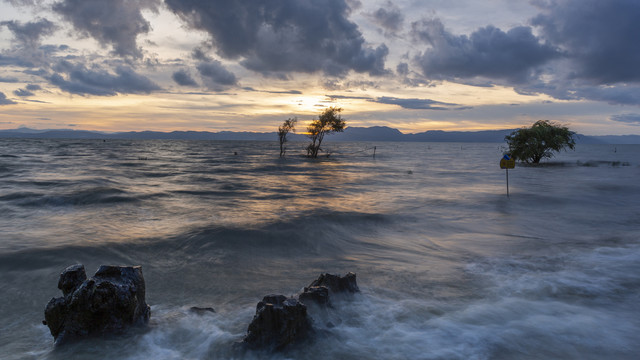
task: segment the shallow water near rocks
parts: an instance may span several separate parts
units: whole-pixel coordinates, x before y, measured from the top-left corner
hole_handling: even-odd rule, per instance
[[[578,145],[575,151],[561,153],[542,167],[519,166],[509,171],[510,197],[506,196],[505,171],[499,169],[502,144],[404,143],[328,143],[331,157],[311,160],[298,155],[305,144],[291,143],[287,158],[279,159],[277,142],[37,140],[0,139],[0,352],[2,359],[264,359],[408,359],[635,359],[640,351],[640,206],[640,145]],[[56,287],[60,271],[74,263],[84,264],[90,277],[101,264],[142,265],[152,312],[149,327],[102,339],[91,339],[55,349],[47,328],[41,324],[45,303],[62,294]],[[342,273],[356,272],[361,293],[350,299],[336,299],[335,310],[313,313],[317,334],[313,339],[272,354],[238,348],[259,300],[268,293],[297,294],[322,272]],[[215,308],[215,313],[198,314],[188,311],[193,306]],[[370,148],[377,145],[375,159]]]

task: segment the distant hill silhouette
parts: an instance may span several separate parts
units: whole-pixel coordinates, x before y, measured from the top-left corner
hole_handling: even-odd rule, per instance
[[[276,132],[241,132],[223,131],[219,132],[199,131],[181,131],[163,132],[153,131],[119,132],[111,133],[95,131],[59,129],[39,130],[22,127],[16,129],[0,130],[0,138],[34,138],[99,139],[164,139],[187,140],[241,140],[264,141],[279,141]],[[432,130],[420,133],[405,134],[396,129],[383,126],[375,126],[373,127],[348,127],[344,132],[330,135],[326,137],[325,141],[360,141],[379,142],[383,141],[412,142],[471,142],[504,143],[504,137],[516,129],[476,131],[448,131]],[[604,136],[593,136],[577,135],[577,142],[585,144],[640,144],[640,135]],[[300,134],[290,133],[288,137],[289,141],[308,141],[307,136]]]

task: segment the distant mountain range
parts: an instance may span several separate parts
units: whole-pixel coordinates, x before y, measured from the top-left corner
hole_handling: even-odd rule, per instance
[[[223,131],[219,132],[197,131],[184,131],[162,132],[155,131],[121,132],[112,133],[81,130],[38,130],[21,127],[16,129],[0,130],[0,138],[37,138],[100,139],[164,139],[187,140],[237,140],[278,141],[276,132],[239,132]],[[480,131],[443,131],[433,130],[420,133],[405,134],[396,129],[382,126],[372,127],[349,127],[343,132],[326,136],[325,141],[361,141],[378,142],[382,141],[415,142],[476,142],[503,143],[505,136],[511,133],[514,129]],[[604,136],[595,136],[577,135],[577,142],[585,144],[640,144],[640,135]],[[292,141],[308,141],[305,135],[290,133],[288,139]]]

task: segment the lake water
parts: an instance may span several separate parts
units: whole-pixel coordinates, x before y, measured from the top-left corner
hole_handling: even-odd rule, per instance
[[[257,142],[49,140],[0,139],[0,358],[11,359],[489,359],[637,359],[640,350],[640,145],[583,145],[570,152],[562,152],[543,167],[518,166],[509,172],[510,198],[506,197],[505,172],[498,165],[503,150],[501,144],[408,143],[328,143],[332,157],[310,160],[300,155],[304,144],[292,143],[287,157],[279,160],[277,143]],[[83,263],[90,277],[101,264],[142,265],[152,312],[149,326],[120,337],[84,341],[55,349],[48,328],[41,323],[46,302],[62,293],[56,288],[60,271],[74,263]],[[335,308],[314,321],[319,331],[315,339],[274,354],[245,350],[234,345],[243,338],[259,300],[269,293],[296,294],[323,272],[342,274],[355,271],[362,292],[350,300],[338,301]],[[197,315],[188,311],[191,306],[214,307],[216,314]]]

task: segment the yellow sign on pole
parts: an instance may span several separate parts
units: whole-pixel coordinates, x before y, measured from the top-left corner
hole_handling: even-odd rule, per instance
[[[500,161],[500,167],[501,169],[505,169],[506,173],[507,196],[508,198],[509,196],[509,184],[508,169],[513,169],[515,166],[515,159],[514,159],[509,155],[507,154],[506,153]]]
[[[515,168],[515,160],[508,155],[505,155],[500,161],[500,168],[503,169],[511,169]]]

